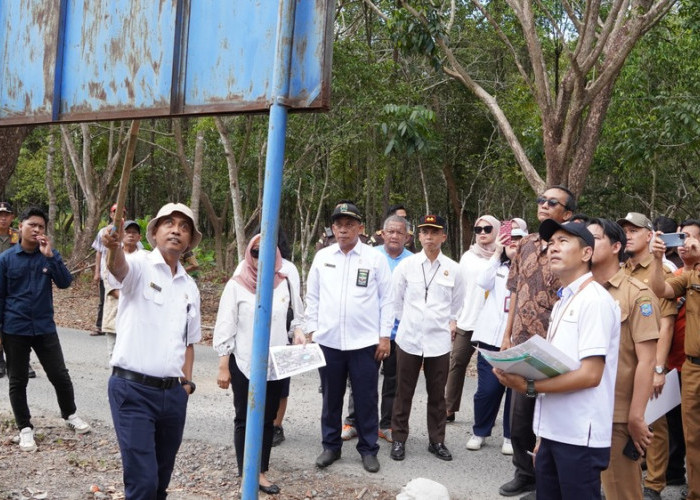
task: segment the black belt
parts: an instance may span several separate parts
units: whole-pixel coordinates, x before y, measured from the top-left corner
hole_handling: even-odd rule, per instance
[[[128,370],[115,366],[112,373],[114,376],[142,384],[148,386],[160,389],[169,389],[179,384],[179,377],[162,377],[164,378],[155,377]]]
[[[687,355],[686,357],[688,361],[689,361],[693,364],[698,365],[700,365],[700,357],[696,357]]]

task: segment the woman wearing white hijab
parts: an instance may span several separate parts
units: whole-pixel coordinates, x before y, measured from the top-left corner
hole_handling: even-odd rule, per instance
[[[489,260],[496,251],[496,238],[499,233],[501,224],[498,219],[490,215],[483,215],[476,220],[474,227],[475,241],[460,259],[460,269],[463,274],[465,286],[465,296],[464,305],[458,319],[450,359],[450,366],[446,388],[446,415],[448,423],[455,420],[455,414],[460,408],[466,370],[474,350],[471,340],[477,319],[486,299],[486,291],[477,285],[477,276],[488,266]]]

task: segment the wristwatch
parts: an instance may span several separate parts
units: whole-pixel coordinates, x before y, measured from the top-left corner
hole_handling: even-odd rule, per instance
[[[654,369],[655,373],[661,375],[665,373],[665,367],[662,365],[656,365]]]
[[[535,381],[531,379],[527,379],[526,382],[527,383],[526,396],[530,398],[534,398],[537,397],[538,393],[535,389]]]
[[[191,386],[190,387],[190,393],[188,394],[192,394],[194,393],[196,389],[196,385],[193,381],[185,379],[183,379],[182,381],[181,379],[181,384],[183,387],[187,385]]]

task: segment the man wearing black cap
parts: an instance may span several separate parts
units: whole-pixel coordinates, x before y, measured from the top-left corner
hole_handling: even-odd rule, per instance
[[[355,400],[355,424],[359,439],[356,447],[362,458],[363,466],[368,472],[377,472],[380,466],[376,456],[378,451],[378,362],[389,356],[391,329],[394,321],[391,287],[391,274],[386,258],[369,246],[360,242],[359,236],[363,228],[359,209],[351,203],[341,203],[333,210],[332,227],[337,243],[318,251],[309,271],[306,300],[306,335],[321,346],[326,360],[326,366],[322,371],[323,406],[321,422],[323,451],[316,460],[317,467],[327,467],[340,458],[343,440],[341,439],[342,409],[348,373],[354,394],[362,395]]]
[[[393,441],[390,457],[395,460],[403,460],[405,456],[405,444],[409,431],[409,420],[414,392],[422,367],[424,371],[428,396],[427,410],[429,441],[428,450],[441,460],[450,461],[453,457],[445,445],[445,388],[449,370],[452,339],[457,317],[464,300],[464,284],[458,263],[442,254],[441,247],[446,240],[445,221],[441,216],[427,215],[422,217],[418,226],[422,251],[402,261],[397,267],[392,278],[396,319],[400,321],[396,337],[397,387],[391,424]]]
[[[508,319],[504,335],[502,349],[523,343],[536,334],[545,337],[552,308],[557,299],[556,291],[560,286],[558,278],[551,272],[547,259],[546,244],[537,233],[532,233],[522,239],[512,263],[506,287],[511,291],[511,301]],[[513,448],[513,463],[515,470],[513,479],[501,486],[498,492],[504,496],[515,496],[535,489],[535,476],[532,460],[529,455],[535,444],[535,437],[532,431],[534,400],[518,393],[513,393],[511,403],[511,440]],[[536,198],[538,220],[554,219],[558,222],[569,220],[576,208],[575,198],[567,188],[562,186],[552,186]]]
[[[494,370],[500,381],[507,387],[536,400],[533,430],[538,438],[535,465],[538,498],[547,499],[560,498],[587,500],[601,499],[600,474],[607,466],[610,458],[615,382],[620,331],[620,310],[608,292],[595,281],[590,270],[594,246],[594,237],[583,223],[560,224],[549,218],[540,225],[539,234],[548,244],[547,253],[551,271],[558,277],[562,285],[558,294],[560,298],[553,309],[547,333],[547,341],[572,359],[580,362],[579,367],[564,374],[541,380],[527,380],[521,376]]]

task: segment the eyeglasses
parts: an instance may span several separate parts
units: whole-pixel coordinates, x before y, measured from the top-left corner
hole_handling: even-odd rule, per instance
[[[559,204],[566,208],[566,205],[562,203],[558,200],[554,198],[547,199],[542,196],[536,198],[536,201],[537,205],[542,205],[543,203],[547,203],[550,208],[554,208],[555,206]]]
[[[482,233],[483,231],[485,234],[489,234],[493,231],[493,226],[475,226],[473,229],[474,233],[478,235]]]
[[[252,257],[256,259],[260,258],[259,257],[259,248],[252,248],[250,252]]]

